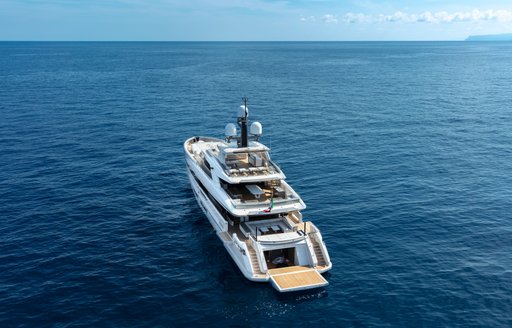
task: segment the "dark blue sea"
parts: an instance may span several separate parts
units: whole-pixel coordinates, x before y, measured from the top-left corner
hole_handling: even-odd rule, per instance
[[[456,42],[256,43],[61,43],[1,42],[0,51],[0,327],[176,327],[181,326],[298,327],[512,327],[512,43]],[[243,96],[248,96],[252,119],[263,123],[264,143],[271,144],[273,157],[308,206],[303,215],[321,229],[333,263],[325,289],[281,296],[268,284],[250,282],[242,276],[198,206],[186,177],[182,142],[194,135],[222,137],[225,124],[233,121]]]

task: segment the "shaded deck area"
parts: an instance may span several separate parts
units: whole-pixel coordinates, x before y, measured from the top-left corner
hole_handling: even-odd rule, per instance
[[[284,199],[288,199],[288,194],[285,189],[280,186],[276,185],[250,184],[246,185],[240,184],[242,185],[229,185],[224,188],[228,194],[232,199],[238,199],[242,202],[269,202],[273,198],[276,200]]]

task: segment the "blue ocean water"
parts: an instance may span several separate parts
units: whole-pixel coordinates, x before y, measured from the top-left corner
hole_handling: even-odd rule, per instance
[[[252,327],[283,326],[488,326],[512,326],[512,43],[431,42],[285,43],[2,43],[0,52],[0,326],[87,326],[138,327],[215,325]],[[272,144],[272,155],[308,206],[303,215],[321,229],[333,263],[327,288],[304,293],[280,295],[269,285],[246,281],[232,261],[196,203],[186,177],[182,142],[191,135],[222,136],[224,125],[232,121],[244,95],[248,95],[252,118],[263,123],[265,144]]]

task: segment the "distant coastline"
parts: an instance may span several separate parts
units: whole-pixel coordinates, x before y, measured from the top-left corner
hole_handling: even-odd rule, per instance
[[[512,41],[512,33],[507,34],[484,35],[472,35],[466,38],[465,41]]]

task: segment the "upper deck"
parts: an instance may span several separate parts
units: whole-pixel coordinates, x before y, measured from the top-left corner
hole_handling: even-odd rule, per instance
[[[236,148],[220,139],[200,137],[195,137],[188,140],[185,144],[186,151],[202,172],[209,176],[209,180],[215,185],[210,191],[221,204],[226,204],[226,208],[236,215],[253,215],[264,211],[272,207],[274,212],[283,212],[293,210],[300,210],[306,207],[297,193],[284,181],[285,176],[276,164],[272,162],[268,154],[269,148],[257,142],[251,142],[249,147]],[[228,196],[227,200],[222,194]]]
[[[270,149],[258,142],[254,141],[250,142],[249,147],[237,148],[235,143],[227,143],[221,139],[212,138],[196,137],[189,140],[186,144],[186,148],[194,157],[199,162],[203,161],[207,169],[218,168],[217,173],[221,179],[229,183],[237,184],[245,182],[264,181],[287,178],[276,164],[272,162],[268,153]]]
[[[281,169],[270,160],[268,153],[270,149],[258,142],[252,141],[248,147],[237,148],[235,143],[226,144],[226,143],[219,145],[219,149],[217,157],[218,161],[223,165],[225,171],[230,177],[267,175],[278,174],[282,174]]]

